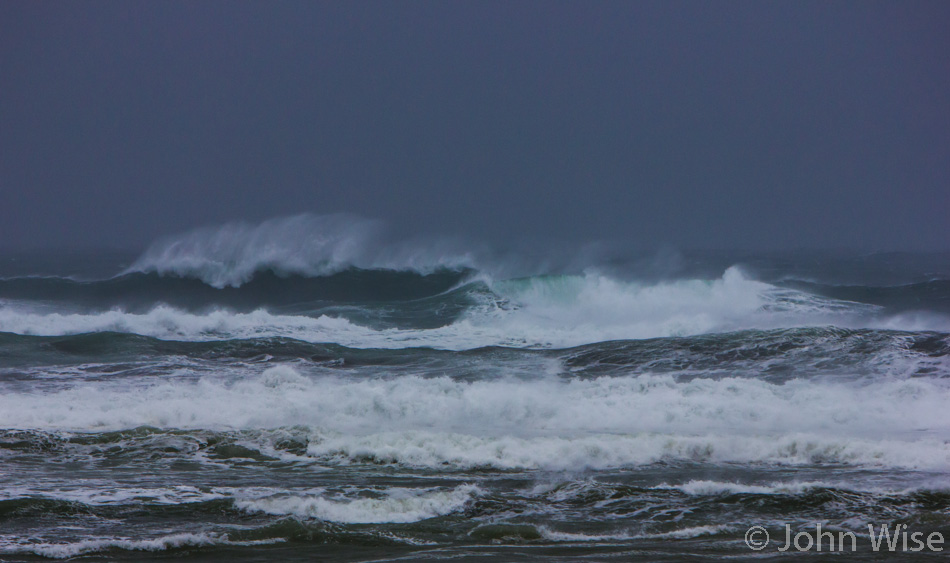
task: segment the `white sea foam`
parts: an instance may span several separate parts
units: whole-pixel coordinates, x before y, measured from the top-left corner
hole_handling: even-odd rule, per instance
[[[627,541],[641,539],[688,539],[721,533],[731,530],[731,527],[722,525],[708,525],[683,528],[666,532],[646,533],[622,532],[610,534],[598,534],[594,535],[556,531],[544,526],[538,527],[539,534],[546,539],[559,542],[598,542]]]
[[[250,430],[302,426],[310,429],[309,456],[346,461],[365,459],[426,467],[440,466],[562,469],[621,467],[672,458],[715,461],[801,463],[828,462],[941,470],[950,469],[950,412],[944,407],[950,399],[950,386],[942,379],[885,380],[870,385],[794,380],[779,385],[753,379],[697,379],[681,383],[668,376],[642,376],[571,380],[552,378],[467,381],[411,376],[359,379],[304,375],[288,366],[278,366],[258,375],[231,382],[204,380],[131,385],[87,382],[68,389],[41,393],[7,392],[0,396],[0,427],[53,431],[109,431],[144,426],[222,430]]]
[[[943,440],[875,440],[803,434],[743,437],[718,435],[688,436],[669,434],[616,435],[602,434],[574,438],[548,437],[525,438],[472,436],[468,434],[409,431],[361,436],[336,437],[311,446],[308,452],[314,456],[356,461],[386,462],[418,467],[471,469],[476,468],[564,470],[603,469],[637,466],[667,460],[683,460],[717,463],[756,463],[797,465],[826,464],[846,464],[860,466],[946,471],[950,466],[950,446]]]
[[[324,495],[309,495],[281,494],[264,498],[237,500],[235,506],[247,511],[302,518],[311,518],[342,523],[410,523],[459,511],[481,491],[474,485],[462,485],[450,490],[420,490],[397,488],[388,489],[376,498],[329,498]]]
[[[92,483],[84,480],[81,487],[69,488],[36,488],[31,486],[17,487],[7,487],[0,491],[0,500],[5,500],[28,497],[52,499],[71,502],[78,502],[89,505],[114,505],[132,502],[147,502],[153,504],[168,504],[173,505],[227,498],[228,495],[218,491],[205,491],[192,486],[180,486],[151,488],[135,487],[118,487],[102,483]]]
[[[226,535],[198,533],[180,533],[150,539],[104,538],[90,538],[68,543],[56,543],[41,541],[35,541],[13,536],[0,536],[0,555],[32,554],[48,558],[65,559],[87,554],[113,549],[132,551],[159,551],[190,546],[239,545],[243,546],[283,542],[282,537],[270,540],[236,542],[230,541]]]
[[[657,490],[677,490],[692,496],[713,496],[735,494],[759,494],[770,495],[779,494],[798,495],[810,490],[834,488],[857,492],[894,496],[911,494],[920,491],[946,491],[950,486],[950,480],[943,477],[927,479],[917,479],[911,486],[905,481],[891,481],[887,482],[875,481],[863,482],[834,480],[773,482],[757,484],[753,483],[725,482],[709,480],[692,480],[679,484],[662,484],[652,487]]]
[[[689,495],[700,496],[706,496],[726,494],[740,494],[744,493],[759,494],[774,494],[778,493],[789,494],[799,494],[810,489],[831,487],[830,483],[822,482],[793,482],[762,484],[747,484],[732,482],[724,482],[705,480],[692,480],[685,483],[674,485],[661,484],[653,488],[661,490],[676,489]]]

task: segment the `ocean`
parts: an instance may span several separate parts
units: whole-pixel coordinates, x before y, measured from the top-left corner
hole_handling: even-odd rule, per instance
[[[818,532],[854,533],[855,550],[867,558],[942,557],[937,542],[915,551],[913,538],[950,537],[950,254],[823,252],[625,252],[622,247],[501,253],[461,242],[389,241],[371,224],[350,218],[301,216],[254,225],[233,224],[160,240],[142,254],[9,252],[0,258],[0,560],[371,561],[453,560],[458,561],[663,561],[824,557],[831,548]],[[875,544],[882,528],[910,533],[910,543]]]

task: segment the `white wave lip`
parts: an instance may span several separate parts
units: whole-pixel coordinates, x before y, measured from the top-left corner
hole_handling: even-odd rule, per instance
[[[89,505],[119,505],[131,502],[144,502],[171,505],[208,501],[216,499],[227,498],[226,494],[215,492],[205,492],[195,487],[182,485],[168,488],[121,488],[113,487],[93,488],[90,483],[84,483],[82,488],[62,489],[46,489],[27,487],[13,487],[0,490],[0,501],[26,497],[51,499],[72,502],[78,502]]]
[[[830,483],[820,482],[797,482],[762,484],[762,485],[704,480],[693,480],[677,485],[662,484],[652,488],[660,490],[675,489],[692,496],[715,496],[725,494],[799,494],[812,489],[831,487]]]
[[[766,329],[796,326],[836,325],[857,327],[877,324],[867,316],[867,306],[830,300],[779,288],[746,278],[738,268],[731,267],[717,280],[685,280],[649,285],[623,282],[595,273],[578,276],[556,276],[489,282],[497,296],[486,296],[453,324],[433,329],[372,329],[341,317],[284,315],[258,310],[246,314],[220,310],[199,314],[159,305],[147,313],[129,313],[118,309],[95,313],[58,313],[17,304],[0,305],[0,331],[20,334],[50,336],[110,331],[144,335],[164,339],[199,341],[267,337],[288,337],[311,342],[334,343],[355,348],[387,348],[426,347],[461,350],[486,346],[567,347],[612,340],[692,335],[746,329]],[[899,321],[890,318],[889,326]]]
[[[616,435],[597,435],[573,438],[546,437],[532,438],[502,437],[479,437],[466,434],[415,431],[332,438],[310,446],[308,454],[320,458],[337,458],[355,462],[370,461],[438,469],[448,466],[459,469],[493,468],[498,469],[538,469],[556,471],[593,469],[598,470],[646,465],[666,460],[682,460],[716,463],[753,463],[795,465],[826,464],[830,463],[869,467],[943,471],[950,469],[950,445],[944,440],[919,440],[915,441],[838,438],[808,434],[793,434],[773,437],[705,436],[684,436],[672,434]]]
[[[651,488],[658,490],[677,490],[691,496],[714,496],[735,494],[788,495],[799,495],[813,490],[834,488],[861,493],[869,493],[877,495],[898,496],[911,494],[922,491],[950,491],[950,480],[945,476],[918,479],[912,487],[905,481],[892,481],[888,483],[859,483],[851,481],[804,481],[772,482],[759,484],[735,482],[726,482],[698,479],[679,484],[661,484]]]
[[[379,498],[334,499],[319,495],[309,495],[305,496],[285,494],[264,498],[237,500],[234,505],[249,512],[261,512],[273,515],[310,518],[339,523],[411,523],[459,511],[481,492],[475,485],[461,485],[451,490],[444,491],[401,489],[397,488],[387,489]]]
[[[667,375],[565,379],[541,376],[534,379],[508,378],[462,381],[446,377],[399,376],[356,379],[307,372],[289,365],[281,365],[231,381],[206,377],[198,381],[89,382],[49,392],[6,392],[0,396],[0,427],[13,429],[110,431],[142,426],[214,430],[275,428],[302,425],[349,434],[367,433],[384,427],[390,430],[471,430],[478,434],[563,435],[570,432],[700,434],[725,431],[738,435],[779,434],[797,431],[868,437],[941,435],[950,430],[950,413],[944,407],[950,399],[950,384],[938,378],[880,380],[873,383],[795,380],[779,384],[755,379],[739,378],[677,380]]]
[[[470,381],[412,376],[358,379],[305,375],[286,364],[234,382],[210,380],[131,384],[86,383],[47,393],[5,393],[0,396],[0,428],[95,432],[141,427],[228,430],[261,430],[302,426],[310,429],[308,454],[314,458],[350,461],[363,459],[436,468],[447,463],[457,467],[546,468],[601,468],[650,463],[663,459],[797,463],[829,462],[942,470],[950,468],[950,412],[944,407],[950,399],[950,385],[938,378],[884,380],[871,384],[792,380],[781,385],[754,379],[695,379],[679,383],[673,377],[650,375],[570,381],[551,377]]]

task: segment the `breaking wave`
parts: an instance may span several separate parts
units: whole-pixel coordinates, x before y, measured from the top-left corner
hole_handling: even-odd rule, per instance
[[[666,375],[572,380],[557,379],[465,381],[407,376],[390,379],[360,380],[307,376],[286,365],[267,369],[260,377],[230,383],[205,380],[148,385],[92,384],[40,395],[8,393],[0,397],[0,427],[55,431],[106,432],[138,427],[229,431],[308,427],[306,455],[314,459],[342,462],[368,461],[423,467],[474,467],[563,469],[623,467],[673,459],[719,462],[832,463],[939,470],[950,470],[950,447],[941,437],[950,427],[945,405],[950,399],[950,383],[932,378],[843,383],[792,380],[779,385],[754,379],[696,379],[680,382]]]
[[[240,338],[285,337],[316,343],[333,343],[356,348],[388,348],[427,347],[458,350],[489,346],[538,347],[567,347],[604,341],[692,335],[739,330],[805,326],[867,327],[906,330],[943,330],[950,327],[950,320],[941,315],[887,315],[879,306],[830,299],[749,279],[735,266],[716,279],[645,283],[619,280],[599,274],[547,276],[497,281],[484,278],[453,286],[460,279],[457,274],[436,274],[407,281],[427,287],[413,294],[410,289],[388,288],[390,292],[401,291],[404,300],[348,303],[329,300],[299,303],[296,308],[266,307],[243,311],[220,307],[190,310],[159,304],[138,312],[124,309],[66,311],[52,310],[34,301],[0,301],[0,332],[47,336],[102,332],[122,332],[175,340],[215,340]],[[352,294],[359,287],[344,284]]]

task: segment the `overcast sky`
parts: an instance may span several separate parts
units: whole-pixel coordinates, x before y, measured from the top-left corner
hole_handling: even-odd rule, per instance
[[[248,2],[104,1],[48,2],[11,0],[0,3],[0,246],[141,246],[160,235],[236,219],[255,221],[295,213],[351,212],[423,233],[461,234],[491,241],[511,238],[614,239],[641,246],[724,247],[855,247],[865,249],[949,249],[950,231],[950,1],[762,2],[758,1],[622,2]]]

